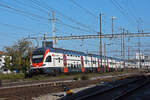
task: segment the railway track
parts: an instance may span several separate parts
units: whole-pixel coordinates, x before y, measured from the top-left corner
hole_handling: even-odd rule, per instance
[[[23,84],[22,82],[21,84],[17,83],[17,85],[9,86],[0,87],[0,98],[7,98],[7,100],[32,100],[32,97],[36,97],[42,95],[44,95],[50,93],[59,92],[63,91],[62,86],[61,88],[62,84],[64,84],[70,87],[71,89],[83,87],[90,85],[95,84],[101,81],[105,81],[105,80],[105,78],[110,81],[111,79],[114,80],[114,75],[113,77],[109,77],[107,76],[105,77],[98,77],[94,79],[88,80],[74,81],[70,80],[56,81],[49,82],[31,83],[27,84],[29,83]],[[123,79],[128,77],[131,78],[129,77],[134,77],[138,74],[128,74],[123,75],[117,75],[116,78],[119,77],[119,78],[123,78]],[[99,80],[99,78],[102,79],[104,79],[104,80]]]
[[[141,78],[139,79],[137,79],[132,81],[126,82],[122,84],[116,85],[118,86],[113,86],[113,87],[105,91],[99,93],[97,92],[98,93],[93,93],[93,95],[85,97],[86,98],[79,98],[79,100],[86,100],[88,97],[88,100],[93,100],[93,98],[96,100],[99,98],[104,98],[106,100],[113,100],[111,99],[116,100],[121,100],[118,98],[120,98],[125,94],[132,89],[136,88],[142,85],[140,84],[143,84],[143,80],[145,83],[145,80]]]
[[[113,100],[122,100],[126,98],[127,96],[132,95],[135,91],[136,93],[136,90],[143,88],[145,86],[150,83],[150,79],[148,78],[146,81],[142,82],[142,84],[133,88],[132,88],[120,95],[113,98]]]
[[[96,87],[90,90],[90,88],[87,92],[86,90],[87,94],[83,95],[81,95],[85,93],[83,92],[80,93],[80,94],[68,97],[61,98],[64,100],[72,100],[70,99],[74,98],[74,100],[97,100],[101,98],[103,100],[121,100],[125,97],[131,93],[132,93],[138,89],[142,88],[145,85],[150,82],[149,80],[149,76],[139,76],[141,77],[134,78],[130,80],[123,81],[117,84],[103,87],[104,88],[100,87]],[[76,97],[78,98],[75,98]]]
[[[3,83],[2,84],[0,87],[0,89],[7,88],[23,87],[32,86],[37,86],[50,84],[52,86],[56,84],[57,86],[57,84],[73,82],[74,81],[70,78],[71,79],[59,79],[55,80],[57,79],[53,80],[41,80],[27,81],[17,82]],[[110,75],[106,76],[102,76],[93,78],[90,78],[90,80],[94,80],[101,79],[101,80],[109,78],[115,79],[117,77],[125,77],[137,75],[136,73],[130,73],[126,74],[112,76]]]

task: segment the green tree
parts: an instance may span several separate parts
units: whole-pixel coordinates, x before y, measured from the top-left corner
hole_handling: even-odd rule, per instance
[[[11,58],[6,56],[4,59],[5,61],[3,68],[3,70],[8,71],[6,70],[11,70]]]
[[[20,71],[24,72],[29,68],[30,64],[30,54],[32,50],[31,44],[32,43],[26,40],[19,40],[17,43],[12,46],[6,47],[4,49],[8,57],[11,57],[11,61],[10,62],[7,58],[5,61],[5,65],[4,68],[7,68],[11,70],[11,71],[17,69],[20,73]]]

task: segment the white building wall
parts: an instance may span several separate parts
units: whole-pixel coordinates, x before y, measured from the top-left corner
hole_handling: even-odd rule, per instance
[[[3,55],[1,56],[0,57],[0,71],[1,69],[4,65],[5,61],[4,58],[5,60],[5,56]]]

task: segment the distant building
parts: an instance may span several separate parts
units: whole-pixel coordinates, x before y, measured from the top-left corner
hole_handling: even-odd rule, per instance
[[[5,57],[5,53],[1,51],[0,52],[0,70],[2,70],[3,65],[4,67],[5,59],[4,61]]]
[[[145,59],[145,55],[142,53],[136,53],[136,59],[139,59],[137,60],[141,59]]]
[[[136,59],[135,59],[137,66],[142,68],[145,67],[149,67],[150,65],[150,56],[143,53],[136,53]]]
[[[10,70],[4,71],[4,69],[2,67],[4,66],[5,62],[6,53],[1,51],[0,52],[0,72],[5,73],[3,74],[10,73],[12,72]],[[7,55],[7,57],[8,57],[8,56]],[[11,57],[10,58],[11,60]]]

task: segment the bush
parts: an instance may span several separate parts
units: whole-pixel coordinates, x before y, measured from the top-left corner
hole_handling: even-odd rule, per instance
[[[79,76],[75,76],[74,78],[73,76],[73,80],[79,80],[80,77]]]
[[[89,78],[90,77],[86,75],[82,75],[84,76],[81,76],[81,80],[88,80]]]

